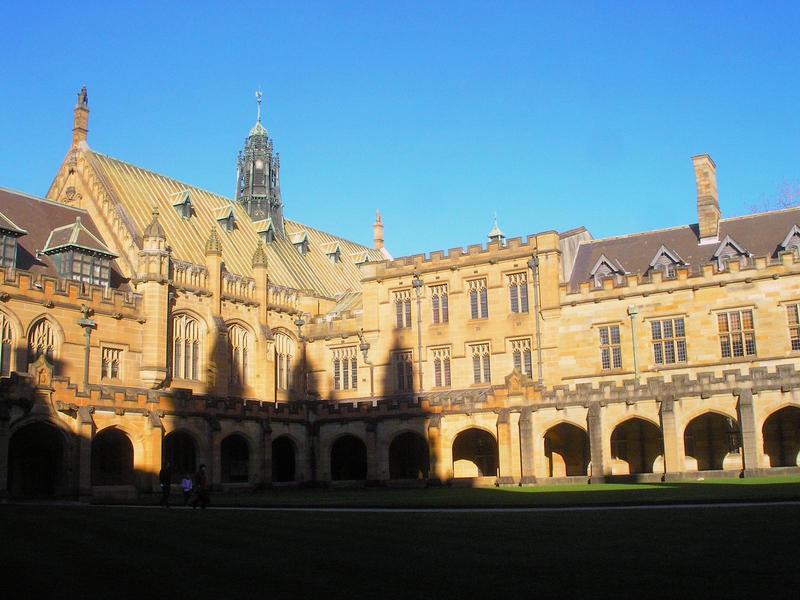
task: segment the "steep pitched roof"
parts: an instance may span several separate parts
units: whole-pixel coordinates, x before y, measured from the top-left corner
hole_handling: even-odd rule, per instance
[[[242,207],[226,198],[87,149],[85,150],[87,161],[114,200],[120,204],[136,228],[135,235],[139,238],[150,221],[153,205],[162,208],[159,219],[175,259],[201,264],[205,261],[205,243],[212,227],[216,225],[220,214],[232,214],[238,226],[230,231],[218,231],[223,259],[228,271],[249,276],[252,271],[251,259],[260,239],[259,231],[264,232],[264,222],[253,222]],[[350,255],[360,252],[368,252],[372,260],[382,260],[380,252],[286,219],[285,228],[289,238],[304,231],[309,237],[309,252],[303,256],[295,249],[289,239],[276,238],[274,242],[265,247],[269,265],[270,280],[276,284],[333,298],[346,291],[360,289],[360,272]],[[192,196],[193,216],[185,220],[171,208],[177,193],[187,191]],[[343,260],[334,265],[320,249],[323,244],[337,241],[343,250]]]
[[[69,248],[77,248],[109,257],[117,257],[100,239],[89,231],[82,223],[81,216],[76,216],[74,223],[55,228],[51,231],[46,242],[42,252],[46,254],[53,254]]]
[[[697,269],[712,261],[721,243],[699,244],[697,224],[691,224],[673,228],[581,242],[579,247],[570,279],[570,288],[576,290],[582,282],[590,280],[592,270],[602,255],[625,266],[630,273],[641,274],[646,273],[654,256],[663,245],[693,268]],[[800,224],[800,207],[720,220],[719,240],[734,239],[738,246],[755,256],[776,257],[787,234],[794,225]]]
[[[76,218],[80,218],[82,233],[75,239],[80,243],[99,244],[110,253],[91,217],[86,211],[59,203],[0,188],[0,212],[14,215],[15,223],[25,227],[27,234],[17,238],[17,268],[46,274],[57,278],[58,274],[50,257],[42,253],[53,230],[68,230],[74,227]],[[124,280],[116,264],[112,261],[111,287],[119,287]]]

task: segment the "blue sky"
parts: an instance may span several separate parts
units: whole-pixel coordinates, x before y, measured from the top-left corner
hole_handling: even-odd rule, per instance
[[[484,242],[495,211],[508,237],[586,225],[596,238],[695,222],[695,192],[690,156],[707,151],[717,163],[722,216],[745,214],[753,204],[774,198],[782,184],[800,181],[800,3],[695,3],[371,2],[79,3],[12,3],[3,10],[4,51],[0,66],[3,109],[0,113],[0,186],[43,195],[68,148],[75,94],[82,83],[88,85],[91,110],[89,144],[93,149],[229,197],[233,193],[235,157],[255,119],[254,91],[259,85],[265,94],[266,124],[281,155],[282,192],[289,217],[369,245],[375,208],[383,212],[387,246],[395,256]]]

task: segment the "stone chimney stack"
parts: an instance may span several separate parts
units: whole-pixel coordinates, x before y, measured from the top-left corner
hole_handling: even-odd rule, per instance
[[[697,207],[700,243],[712,243],[718,241],[719,235],[719,221],[721,216],[718,199],[715,164],[709,155],[703,154],[692,157],[695,175],[697,192]]]
[[[88,127],[88,116],[89,112],[88,103],[88,95],[86,86],[82,86],[81,90],[77,93],[77,101],[74,110],[73,133],[73,146],[76,146],[87,141]]]
[[[376,220],[373,226],[373,233],[374,249],[379,250],[384,249],[384,229],[380,212],[376,210]]]

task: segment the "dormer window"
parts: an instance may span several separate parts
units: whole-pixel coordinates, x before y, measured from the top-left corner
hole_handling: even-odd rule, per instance
[[[358,265],[363,264],[369,261],[369,256],[367,252],[357,252],[351,254],[354,264]]]
[[[228,232],[234,231],[235,226],[235,220],[233,208],[231,205],[217,210],[216,220],[221,229]]]
[[[303,231],[292,234],[290,237],[292,243],[297,251],[302,255],[306,255],[309,251],[309,242],[307,233],[304,231]]]
[[[272,244],[275,239],[275,230],[271,218],[269,218],[264,220],[255,222],[254,224],[257,233],[261,239],[266,244]]]
[[[0,267],[7,269],[12,269],[16,267],[17,238],[28,233],[17,226],[9,219],[0,212]]]
[[[791,229],[780,245],[781,249],[788,251],[792,251],[797,254],[800,253],[800,229],[797,225],[793,225]]]
[[[182,219],[189,219],[192,214],[192,203],[189,190],[185,190],[176,194],[177,199],[172,205],[175,209]]]
[[[605,255],[601,255],[591,271],[590,274],[596,287],[602,286],[602,282],[605,278],[613,276],[617,284],[621,280],[621,276],[625,274],[625,270],[619,262],[609,259]]]
[[[650,271],[661,271],[664,277],[675,277],[677,267],[686,264],[677,253],[670,250],[666,246],[662,245],[650,263]]]
[[[51,231],[42,253],[50,257],[58,273],[63,278],[94,285],[109,286],[110,282],[111,261],[117,257],[102,242],[83,225],[79,216],[75,223],[57,228]]]
[[[731,258],[736,258],[740,259],[751,256],[749,252],[729,236],[731,235],[726,235],[721,244],[719,245],[712,258],[717,261],[717,267],[719,271],[726,270],[729,262]]]
[[[330,242],[322,245],[322,250],[326,255],[329,261],[333,264],[338,264],[341,259],[341,251],[338,242]]]

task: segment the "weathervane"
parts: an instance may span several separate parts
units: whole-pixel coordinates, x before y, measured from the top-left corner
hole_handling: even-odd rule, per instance
[[[255,94],[258,106],[257,122],[261,122],[261,108],[262,98],[263,94],[262,93],[259,88],[259,90],[257,90]]]

